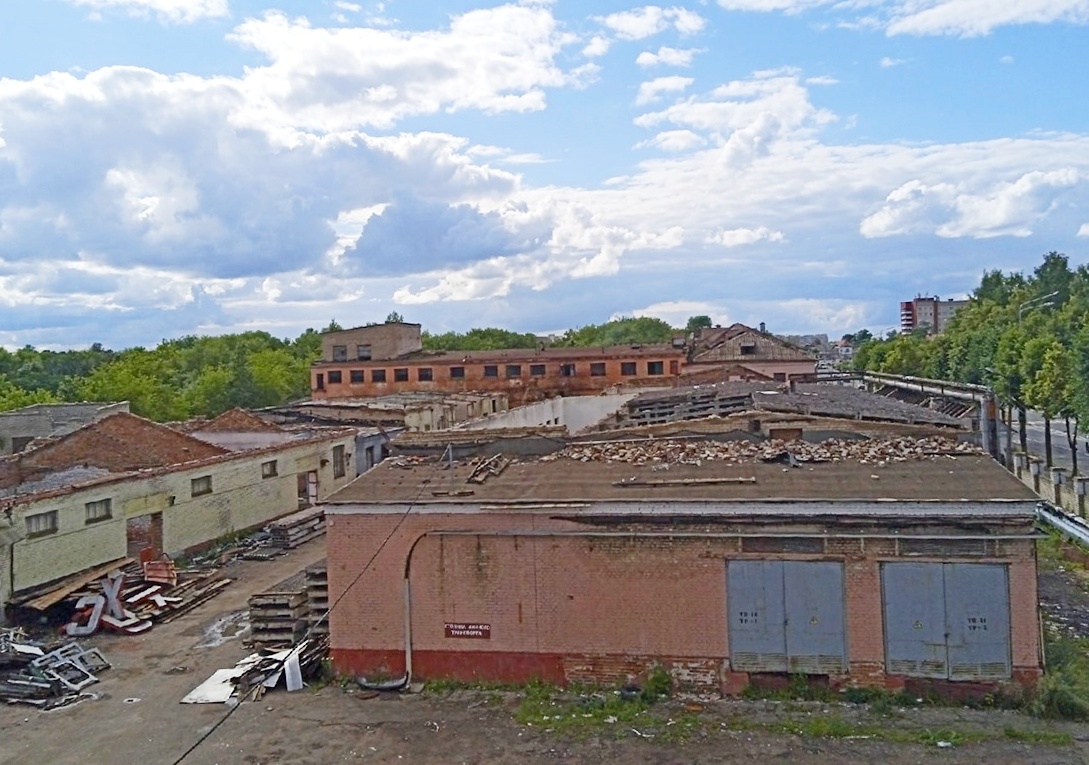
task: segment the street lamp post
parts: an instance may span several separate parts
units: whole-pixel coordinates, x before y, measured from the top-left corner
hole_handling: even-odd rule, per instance
[[[1018,306],[1018,324],[1020,324],[1026,310],[1042,307],[1050,307],[1055,305],[1054,298],[1058,295],[1058,291],[1053,291],[1044,295],[1025,301]],[[1050,419],[1045,417],[1044,422],[1045,454],[1048,468],[1051,468],[1051,458],[1052,454],[1051,445]],[[1026,448],[1025,441],[1026,411],[1023,403],[1019,408],[1019,424],[1021,429],[1022,449]]]
[[[1049,293],[1026,301],[1020,304],[1018,308],[1018,323],[1020,323],[1026,310],[1036,307],[1049,307],[1054,305],[1053,298],[1058,295],[1058,291],[1054,291]]]

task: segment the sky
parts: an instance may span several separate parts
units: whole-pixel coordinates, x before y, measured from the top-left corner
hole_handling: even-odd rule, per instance
[[[779,334],[886,331],[899,323],[899,302],[919,295],[968,296],[988,269],[1031,272],[1049,250],[1067,253],[1073,266],[1089,261],[1089,0],[698,0],[660,6],[581,0],[359,2],[340,0],[21,0],[0,6],[0,346],[48,349],[153,346],[165,338],[260,330],[288,339],[335,321],[345,328],[383,320],[393,311],[435,333],[489,326],[542,334],[628,316],[653,316],[680,327],[693,315],[766,327]]]

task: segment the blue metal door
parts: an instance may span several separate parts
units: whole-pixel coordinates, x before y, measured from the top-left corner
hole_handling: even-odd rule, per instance
[[[727,606],[731,665],[735,670],[755,672],[787,672],[785,616],[783,589],[783,569],[781,561],[733,560],[727,564]]]
[[[783,565],[784,592],[786,620],[786,649],[789,671],[810,674],[842,674],[846,672],[845,620],[843,573],[843,565],[836,562],[799,562],[785,561]]]
[[[990,679],[1009,678],[1011,674],[1008,571],[1005,565],[971,564],[948,564],[944,565],[950,679]]]
[[[882,577],[886,648],[886,672],[921,677],[946,678],[948,673],[943,571],[942,564],[928,563],[888,563],[882,565]]]

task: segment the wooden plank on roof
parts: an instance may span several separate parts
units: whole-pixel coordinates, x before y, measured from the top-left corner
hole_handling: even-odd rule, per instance
[[[21,605],[38,610],[44,610],[57,603],[89,583],[98,579],[115,570],[120,569],[134,562],[133,558],[125,557],[81,573],[68,578],[44,593]]]

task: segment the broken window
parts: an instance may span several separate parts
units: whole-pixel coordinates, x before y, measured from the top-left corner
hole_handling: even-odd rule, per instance
[[[563,377],[572,377],[576,375],[576,365],[573,363],[568,363],[560,365],[560,375]]]
[[[779,382],[786,382],[787,378],[785,373],[778,372],[773,374],[774,381]]]
[[[364,377],[364,370],[350,370],[350,380],[352,384],[360,384],[365,382]]]
[[[649,361],[647,364],[647,375],[664,375],[664,361]]]
[[[328,374],[328,382],[331,384],[338,384],[342,382],[342,372],[338,370],[334,371],[330,371]]]
[[[371,374],[371,379],[373,383],[385,383],[387,379],[387,374],[385,369],[374,369]]]
[[[44,535],[56,532],[58,528],[58,512],[56,510],[27,516],[26,515],[27,535],[31,537]]]
[[[112,518],[112,500],[109,498],[104,499],[85,503],[85,522],[88,524]]]
[[[347,361],[347,346],[343,345],[334,345],[332,348],[332,361]]]
[[[530,364],[530,375],[536,377],[542,377],[546,375],[546,365],[542,364]]]
[[[606,376],[606,364],[603,362],[592,362],[590,365],[590,375],[595,377],[598,376]]]
[[[465,378],[465,367],[462,366],[450,367],[450,377],[453,379],[461,379]]]
[[[635,376],[637,373],[637,366],[636,362],[621,362],[621,374],[625,376]]]
[[[345,462],[345,448],[342,444],[334,447],[332,452],[333,474],[334,478],[339,478],[344,476],[346,471]]]
[[[484,377],[498,377],[498,365],[484,365]]]
[[[191,496],[195,497],[212,493],[212,477],[207,475],[191,479]]]
[[[509,378],[516,378],[521,377],[521,365],[515,364],[507,364],[506,367],[506,376]]]
[[[276,460],[262,462],[261,469],[261,474],[263,479],[274,477],[278,475],[277,464]]]
[[[756,346],[755,342],[751,341],[747,341],[740,345],[740,351],[741,355],[756,355]]]
[[[356,356],[357,360],[371,360],[372,356],[372,348],[370,344],[361,344],[357,346],[357,354]]]
[[[433,372],[432,368],[417,368],[418,381],[433,381]]]
[[[407,368],[394,368],[394,382],[407,382],[409,379],[409,373]]]
[[[315,390],[325,390],[325,379],[323,373],[318,373],[316,376]]]

